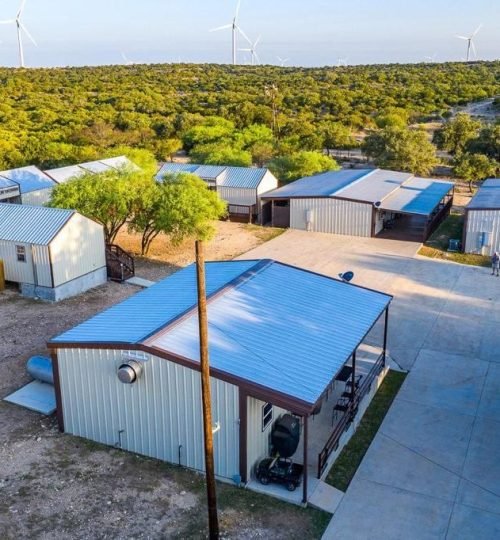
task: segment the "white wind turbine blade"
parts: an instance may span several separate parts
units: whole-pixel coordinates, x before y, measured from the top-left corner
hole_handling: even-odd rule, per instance
[[[26,1],[27,0],[22,0],[21,3],[19,10],[17,14],[16,19],[19,19],[21,16],[24,10],[25,5]]]
[[[256,48],[261,39],[261,35],[259,35],[254,44],[253,47]]]
[[[238,26],[236,26],[236,28],[238,31],[248,43],[252,46],[252,42],[251,41],[244,31]]]
[[[21,28],[32,43],[37,47],[38,47],[37,43],[35,40],[24,25],[20,21],[19,24]]]
[[[459,35],[455,35],[455,37],[463,40],[469,40],[469,37]]]
[[[215,28],[209,30],[210,32],[214,32],[222,30],[224,30],[232,28],[232,24],[229,24],[225,25]]]
[[[483,25],[482,22],[476,29],[471,36],[472,37],[473,37],[479,32]]]
[[[254,57],[257,63],[260,64],[261,62],[259,55],[258,56],[257,52],[254,51]]]
[[[238,51],[245,52],[252,52],[252,49],[250,48],[239,48]]]
[[[241,0],[238,0],[237,4],[236,9],[234,20],[236,22],[238,18],[241,5]]]

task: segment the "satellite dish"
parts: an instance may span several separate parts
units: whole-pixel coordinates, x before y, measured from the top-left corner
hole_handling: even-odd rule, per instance
[[[344,282],[347,283],[351,281],[354,277],[354,273],[351,271],[346,271],[348,272],[340,273],[338,274],[339,278]]]

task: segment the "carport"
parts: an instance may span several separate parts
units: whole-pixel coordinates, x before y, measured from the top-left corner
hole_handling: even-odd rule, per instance
[[[424,242],[449,214],[452,206],[454,188],[453,183],[415,177],[406,182],[382,201],[375,204],[377,208],[375,222],[382,222],[382,229],[377,236],[388,239]]]

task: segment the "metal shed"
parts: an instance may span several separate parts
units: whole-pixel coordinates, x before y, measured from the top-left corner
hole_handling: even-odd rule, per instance
[[[270,214],[272,225],[320,232],[367,237],[379,236],[389,238],[424,241],[448,214],[452,206],[453,183],[415,177],[408,173],[375,169],[346,169],[338,171],[332,171],[298,180],[290,184],[262,195],[263,204],[271,205]]]
[[[125,156],[118,156],[97,161],[89,162],[52,169],[44,171],[47,175],[58,183],[63,183],[77,178],[89,173],[93,173],[97,174],[108,171],[126,169],[136,171],[140,168],[136,165]]]
[[[16,199],[14,202],[18,202],[29,205],[43,205],[50,200],[52,190],[56,183],[49,177],[35,166],[30,166],[4,171],[0,171],[0,179],[6,180],[12,184],[18,186],[20,200]],[[14,190],[10,193],[14,194]]]
[[[465,209],[465,218],[463,238],[462,242],[464,251],[468,253],[476,253],[486,255],[491,255],[496,251],[500,251],[500,178],[485,180]]]
[[[356,352],[378,320],[386,327],[390,296],[270,260],[207,263],[207,284],[213,418],[219,428],[215,436],[215,462],[217,477],[245,484],[250,481],[255,463],[270,452],[269,440],[272,423],[263,423],[263,405],[268,419],[275,420],[285,411],[301,418],[303,447],[298,458],[304,465],[303,501],[307,501],[308,459],[316,466],[316,456],[308,457],[308,420],[317,410],[340,371],[351,361],[353,381],[356,370]],[[195,267],[190,266],[49,341],[55,373],[59,428],[70,433],[198,470],[204,470]],[[121,365],[132,360],[140,364],[140,375],[134,384],[123,384],[116,375]],[[370,383],[384,369],[387,332],[382,331],[383,341],[366,379]],[[351,415],[362,396],[356,392],[352,394]],[[322,459],[335,445],[323,449]]]
[[[4,263],[6,280],[19,284],[21,292],[24,296],[35,297],[53,301],[58,301],[104,283],[107,279],[103,230],[101,226],[73,211],[37,206],[0,203],[0,258]]]
[[[221,198],[228,203],[228,210],[231,218],[246,221],[255,220],[259,222],[263,221],[262,210],[259,196],[278,187],[278,181],[268,169],[262,168],[253,168],[205,165],[172,163],[165,163],[161,168],[156,177],[160,181],[166,173],[173,173],[186,172],[197,175],[205,181],[209,187],[217,192]]]

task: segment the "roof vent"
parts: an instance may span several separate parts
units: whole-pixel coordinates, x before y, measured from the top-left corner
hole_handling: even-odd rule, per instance
[[[129,360],[119,366],[117,373],[118,377],[121,382],[125,384],[132,384],[136,382],[140,377],[142,373],[143,369],[143,364],[135,360]]]

